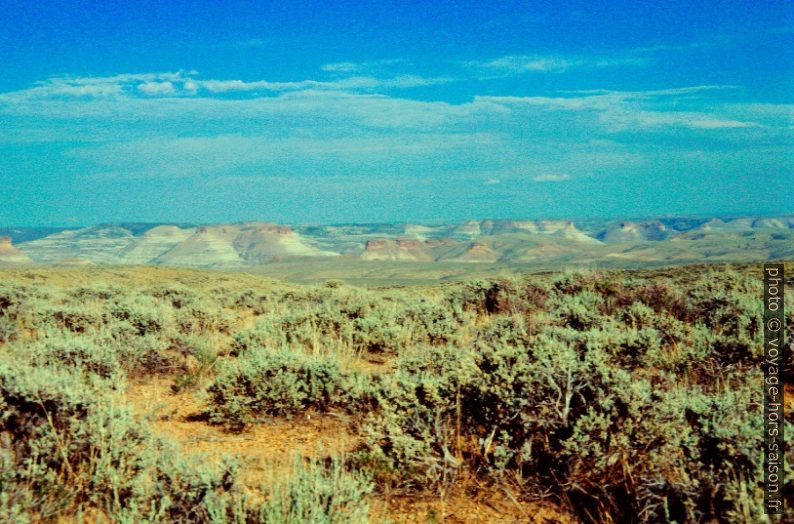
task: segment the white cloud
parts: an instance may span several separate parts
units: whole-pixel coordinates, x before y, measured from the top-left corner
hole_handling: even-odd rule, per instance
[[[700,118],[698,119],[694,119],[689,122],[690,126],[695,128],[710,129],[734,129],[738,128],[761,127],[757,122],[749,122],[734,120],[723,120],[708,118]]]
[[[129,96],[137,94],[151,98],[164,97],[192,96],[202,94],[211,96],[232,93],[250,93],[252,97],[262,93],[304,92],[313,91],[339,91],[373,93],[381,90],[402,89],[435,85],[456,81],[448,77],[425,77],[407,74],[386,77],[360,76],[339,77],[331,80],[307,80],[280,82],[265,80],[244,81],[237,79],[199,79],[197,71],[185,71],[158,73],[125,74],[102,77],[54,77],[26,89],[12,92],[0,93],[0,102],[21,105],[37,99],[60,98],[105,98],[115,96]]]
[[[634,48],[629,52],[633,54],[642,54],[640,55],[667,52],[690,51],[694,49],[705,49],[712,48],[718,45],[717,42],[711,41],[700,41],[698,42],[692,42],[678,45],[660,44]]]
[[[691,149],[703,150],[706,158],[728,158],[723,151],[741,150],[749,154],[771,144],[787,143],[794,112],[790,105],[716,103],[714,97],[724,86],[703,86],[628,92],[597,90],[561,96],[479,96],[461,103],[419,100],[386,94],[389,86],[416,85],[433,79],[409,76],[382,78],[355,76],[326,81],[271,82],[266,80],[203,80],[193,71],[183,72],[52,79],[22,91],[0,94],[0,145],[55,142],[68,144],[59,169],[70,170],[78,176],[159,177],[370,176],[465,179],[479,187],[527,178],[540,182],[581,182],[587,172],[597,176],[648,171],[653,164],[663,167],[667,157],[689,158],[686,162],[706,165],[703,159],[684,156]],[[759,157],[784,154],[759,152]],[[720,163],[712,160],[716,173]]]
[[[530,72],[562,72],[577,66],[578,62],[576,59],[553,56],[527,55],[508,55],[485,61],[473,61],[465,62],[464,66],[468,68],[479,72],[483,75],[494,75],[498,76],[507,75],[513,75]]]
[[[569,56],[547,55],[508,55],[485,61],[470,61],[463,64],[469,68],[479,72],[482,77],[486,78],[494,76],[510,76],[528,73],[560,73],[579,68],[607,68],[625,66],[641,66],[647,64],[647,58],[635,56]]]
[[[644,47],[639,47],[621,52],[564,55],[528,54],[520,54],[508,55],[484,61],[471,61],[464,64],[469,67],[487,74],[508,76],[529,73],[560,73],[574,69],[592,69],[622,67],[640,67],[649,65],[652,61],[659,60],[663,53],[687,51],[712,48],[720,44],[716,41],[703,41],[676,45],[657,44]]]
[[[213,93],[219,93],[239,91],[279,91],[303,89],[308,89],[316,86],[317,82],[310,81],[298,82],[271,82],[264,80],[247,82],[240,80],[201,80],[194,83],[199,87],[205,89]]]
[[[704,94],[712,91],[735,90],[739,86],[723,84],[724,85],[703,85],[674,88],[639,91],[622,91],[599,89],[567,91],[559,91],[562,93],[585,95],[612,95],[624,99],[645,99],[659,97],[679,97],[683,95]]]
[[[379,59],[381,60],[363,61],[358,62],[350,61],[340,62],[324,64],[321,68],[323,71],[335,73],[359,73],[363,71],[370,71],[374,69],[382,69],[387,67],[407,63],[402,59]]]
[[[190,79],[187,79],[183,84],[183,88],[186,92],[190,93],[194,93],[199,89],[199,85],[194,80]]]
[[[147,95],[169,95],[175,93],[175,89],[173,83],[169,81],[163,82],[148,82],[137,85],[138,90]]]
[[[559,182],[568,180],[571,178],[569,174],[551,173],[546,173],[532,177],[535,182]]]
[[[331,63],[321,66],[321,70],[329,72],[345,73],[349,73],[356,72],[360,70],[360,64],[353,62],[339,62],[337,63]]]
[[[198,74],[194,71],[181,71],[177,72],[131,74],[124,74],[101,77],[67,76],[52,77],[45,81],[39,82],[30,88],[14,92],[0,93],[0,101],[5,101],[11,103],[19,103],[29,100],[68,97],[85,98],[105,98],[123,95],[135,91],[149,95],[167,95],[175,92],[174,82],[183,82],[189,80],[190,76]]]
[[[527,56],[523,55],[513,55],[499,58],[480,64],[483,68],[506,71],[516,73],[531,71],[532,72],[561,72],[577,65],[578,61],[570,59],[555,57]]]
[[[759,122],[730,117],[721,117],[712,113],[704,112],[677,110],[679,101],[691,98],[694,93],[705,97],[708,92],[716,90],[731,89],[735,86],[695,86],[693,87],[659,90],[619,92],[621,91],[595,90],[572,92],[581,96],[555,97],[511,97],[499,96],[477,97],[476,100],[505,106],[517,110],[534,106],[548,110],[589,113],[593,114],[604,127],[613,132],[663,126],[686,127],[694,129],[735,129],[761,127]],[[657,99],[671,99],[669,106],[661,105]]]
[[[239,80],[210,80],[196,81],[199,86],[213,93],[220,93],[236,91],[293,91],[314,89],[325,90],[355,90],[371,91],[379,89],[406,88],[435,85],[452,81],[450,78],[440,77],[428,78],[412,75],[401,75],[388,78],[379,78],[368,76],[355,76],[329,81],[306,80],[293,82],[272,82],[264,80],[247,82]]]

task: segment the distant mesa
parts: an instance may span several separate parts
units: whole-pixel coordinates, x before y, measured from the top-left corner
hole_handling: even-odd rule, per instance
[[[156,259],[157,264],[192,267],[238,267],[243,265],[244,261],[234,247],[233,243],[236,235],[228,226],[205,226],[197,228],[195,232]]]
[[[86,259],[99,264],[123,264],[121,253],[135,238],[131,232],[118,226],[95,226],[73,230],[67,230],[28,242],[21,243],[18,247],[37,263],[48,264],[55,263],[63,259],[74,258]]]
[[[122,250],[120,256],[124,264],[146,264],[164,255],[191,236],[196,231],[193,229],[182,229],[176,226],[163,225],[155,227],[145,232],[140,236],[132,240],[129,245]]]
[[[781,229],[794,229],[794,216],[788,216],[790,217],[768,218],[761,218],[754,221],[752,226],[756,229],[764,228]]]
[[[0,266],[30,265],[34,263],[32,259],[13,245],[10,237],[4,236],[0,238]]]
[[[419,241],[414,239],[402,238],[395,239],[395,244],[398,248],[402,249],[411,250],[421,249],[424,244]]]
[[[236,235],[233,244],[234,249],[239,253],[242,259],[249,263],[262,263],[276,257],[287,257],[291,256],[306,257],[338,256],[338,253],[323,250],[312,244],[305,238],[287,226],[269,223],[246,223],[241,226]]]
[[[449,259],[449,261],[475,263],[491,263],[496,262],[501,258],[500,254],[491,249],[489,246],[483,243],[475,242],[469,245],[464,252],[456,257]]]
[[[534,262],[561,258],[577,252],[576,248],[570,245],[562,245],[548,240],[544,240],[515,255],[511,260],[517,262]]]
[[[258,221],[230,224],[106,224],[75,229],[6,228],[0,230],[0,264],[4,267],[29,264],[72,265],[156,265],[237,269],[278,263],[343,256],[345,260],[382,261],[401,261],[423,263],[483,263],[545,265],[552,264],[636,264],[700,262],[711,260],[736,261],[779,259],[794,256],[794,215],[781,215],[772,217],[663,218],[648,220],[470,220],[466,222],[422,224],[390,223],[384,224],[290,225]],[[9,235],[22,240],[13,245]]]
[[[476,236],[481,234],[480,222],[471,220],[473,221],[468,221],[455,227],[452,232],[453,235],[464,236]]]
[[[705,231],[730,229],[729,223],[717,218],[715,218],[708,221],[702,225],[699,229]]]
[[[454,246],[458,243],[454,239],[447,237],[442,238],[434,239],[429,239],[425,241],[425,245],[430,249],[445,248]]]
[[[667,228],[661,221],[645,221],[643,222],[620,222],[609,227],[600,235],[600,239],[604,242],[608,243],[623,242],[650,241],[661,241],[669,236]]]
[[[366,242],[365,249],[361,255],[361,259],[366,260],[418,261],[430,262],[434,260],[432,249],[424,242],[413,239],[401,238],[395,239],[373,239]]]
[[[706,231],[747,231],[763,229],[784,229],[782,230],[794,229],[794,217],[786,216],[781,217],[765,217],[761,218],[743,217],[726,220],[715,218],[704,223],[699,229]]]
[[[578,229],[572,221],[564,220],[541,220],[533,221],[525,220],[517,221],[513,220],[507,221],[484,220],[476,226],[470,223],[466,223],[465,231],[472,231],[471,235],[493,235],[519,233],[529,233],[537,235],[542,235],[588,243],[599,244],[599,240],[590,236]]]
[[[436,235],[439,231],[440,227],[432,227],[424,225],[418,224],[406,224],[404,228],[404,236],[411,238],[415,238],[423,240]]]

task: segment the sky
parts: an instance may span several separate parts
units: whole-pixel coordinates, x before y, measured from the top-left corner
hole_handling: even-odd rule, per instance
[[[0,226],[73,226],[112,222],[228,222],[263,220],[287,223],[412,222],[494,218],[569,219],[793,213],[794,201],[794,5],[791,1],[582,1],[306,2],[299,1],[83,2],[41,1],[0,3]]]

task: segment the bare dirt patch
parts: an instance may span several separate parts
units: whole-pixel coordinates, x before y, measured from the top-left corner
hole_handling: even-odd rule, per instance
[[[145,382],[131,384],[127,392],[127,399],[140,415],[149,419],[150,426],[156,433],[177,443],[186,451],[203,455],[211,460],[218,460],[225,455],[231,455],[240,460],[242,483],[248,487],[257,488],[262,484],[281,477],[291,469],[295,454],[305,457],[322,458],[341,455],[355,446],[356,437],[350,433],[346,421],[333,415],[308,413],[292,419],[275,418],[266,423],[258,424],[241,433],[230,433],[220,426],[211,425],[201,418],[203,406],[195,391],[173,393],[170,386],[173,381],[163,376]]]
[[[219,426],[211,425],[200,417],[204,407],[196,391],[172,392],[173,377],[160,376],[129,384],[125,397],[140,416],[148,420],[154,432],[179,444],[183,450],[207,460],[219,461],[225,454],[239,459],[241,484],[253,493],[261,486],[283,480],[292,473],[295,455],[320,459],[341,456],[355,448],[358,439],[350,430],[348,422],[341,417],[328,414],[309,413],[290,419],[275,418],[268,422],[253,426],[241,433],[229,433]],[[489,523],[554,523],[567,524],[577,522],[550,502],[520,502],[505,492],[496,489],[480,490],[474,495],[461,489],[443,498],[433,495],[391,496],[387,494],[375,494],[370,498],[372,522],[387,520],[394,523],[415,524],[439,523],[462,524]]]
[[[510,498],[507,494],[496,491],[482,491],[473,496],[467,493],[453,494],[443,499],[436,497],[385,497],[376,499],[372,503],[373,520],[384,519],[405,524],[447,523],[452,524],[478,524],[483,523],[520,524],[573,524],[577,521],[550,503],[540,502],[521,503]]]

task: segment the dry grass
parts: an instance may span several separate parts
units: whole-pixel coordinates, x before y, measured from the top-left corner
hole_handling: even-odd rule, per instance
[[[192,333],[217,351],[209,363],[200,363],[195,356],[168,349],[165,353],[176,365],[160,374],[132,375],[122,397],[132,407],[137,418],[157,435],[174,442],[193,463],[220,463],[223,456],[233,456],[241,466],[235,481],[254,498],[264,492],[259,488],[280,482],[294,475],[294,454],[321,461],[347,457],[359,450],[363,441],[360,416],[338,407],[322,413],[310,408],[291,417],[263,417],[236,434],[220,425],[210,424],[206,417],[208,406],[201,393],[217,378],[216,366],[239,358],[229,350],[236,334],[256,327],[259,319],[301,318],[297,313],[324,311],[317,303],[333,311],[338,299],[346,308],[355,302],[359,290],[346,286],[340,290],[322,286],[311,288],[278,282],[252,274],[151,267],[24,269],[0,271],[0,281],[57,290],[64,297],[77,288],[104,285],[124,287],[130,294],[150,292],[153,287],[174,285],[201,294],[211,305],[216,297],[222,305],[208,311],[212,316],[231,315],[229,330]],[[374,522],[387,519],[395,523],[474,523],[482,522],[579,523],[564,495],[533,502],[533,494],[510,489],[507,484],[471,468],[441,490],[434,487],[389,492],[387,487],[368,496]],[[426,337],[430,329],[415,320],[401,334],[408,346],[373,352],[344,346],[353,339],[321,332],[315,325],[308,348],[289,348],[317,355],[331,355],[338,359],[343,371],[370,377],[394,375],[398,360],[408,357],[420,357],[431,347],[444,348],[446,344],[462,351],[482,344],[482,337],[512,320],[529,330],[536,328],[535,321],[547,322],[558,312],[544,310],[536,317],[537,304],[526,298],[522,311],[515,311],[515,290],[509,282],[495,311],[478,311],[450,328],[441,320],[442,329],[451,329],[449,341],[430,343]],[[363,300],[375,301],[364,314],[410,304],[418,297],[428,299],[431,307],[450,307],[445,300],[460,289],[460,283],[402,289],[396,287],[362,291]],[[712,269],[704,266],[680,270],[655,270],[629,274],[627,279],[636,278],[649,283],[673,281],[683,289]],[[263,312],[236,305],[232,300],[248,292],[277,295],[280,299],[266,304],[269,310]],[[20,325],[17,342],[5,343],[0,339],[0,358],[11,346],[42,338],[35,326]],[[467,457],[480,465],[491,459],[477,447],[477,436],[488,428],[475,428],[465,437],[474,443]],[[680,379],[686,387],[696,387],[713,380],[702,369]],[[630,370],[636,380],[654,381],[661,369],[647,366]],[[89,510],[81,516],[82,522],[104,522],[109,519],[100,511]],[[794,414],[794,383],[785,385],[788,418]],[[684,359],[678,354],[683,348],[676,343],[667,347],[664,356],[672,362]],[[160,332],[155,335],[171,342],[174,335],[182,337],[173,326]],[[545,274],[532,278],[548,287],[558,275]],[[186,374],[195,374],[195,380],[180,388],[173,387]],[[624,272],[603,273],[603,281],[623,279]],[[737,267],[743,278],[758,271],[756,266]],[[360,317],[340,315],[339,323],[352,323]],[[79,521],[74,514],[56,520],[68,524]],[[71,306],[80,299],[71,298],[59,304]],[[456,458],[461,459],[459,426]],[[107,305],[97,300],[91,307],[102,308]],[[575,314],[593,313],[584,306]],[[603,313],[601,320],[614,313]],[[381,317],[393,322],[396,317]]]

